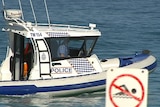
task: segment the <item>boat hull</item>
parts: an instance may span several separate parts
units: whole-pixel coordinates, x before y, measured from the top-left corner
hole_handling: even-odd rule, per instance
[[[104,65],[109,65],[107,64],[109,63],[115,63],[115,66],[114,64],[111,66],[110,64],[110,67],[107,66],[103,72],[96,73],[83,75],[68,77],[61,78],[57,78],[42,80],[35,80],[17,81],[1,81],[0,84],[0,95],[17,95],[36,94],[48,93],[51,95],[56,97],[65,96],[71,96],[80,94],[85,93],[90,93],[95,92],[104,91],[106,86],[106,75],[107,69],[116,67],[131,68],[148,69],[149,72],[151,72],[155,69],[157,64],[156,59],[152,56],[151,55],[142,60],[129,65],[121,66],[117,66],[116,62],[120,62],[119,59],[120,58],[111,59],[103,62],[100,64],[104,63],[102,67],[106,67]]]
[[[68,96],[75,95],[83,93],[89,93],[98,91],[105,90],[106,79],[106,72],[102,72],[100,73],[87,75],[85,76],[72,77],[68,78],[63,78],[47,80],[43,80],[25,81],[20,81],[4,82],[0,82],[0,95],[21,95],[32,94],[43,93],[47,93],[52,92],[52,95],[55,96]]]

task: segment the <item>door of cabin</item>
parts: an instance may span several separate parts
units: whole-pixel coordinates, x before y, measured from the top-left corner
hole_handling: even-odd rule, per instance
[[[14,52],[13,61],[11,62],[12,64],[12,70],[13,80],[21,80],[22,79],[23,67],[23,63],[24,57],[23,59],[24,54],[23,56],[24,52],[23,53],[24,49],[24,37],[19,35],[20,34],[16,34],[15,32],[14,37]]]

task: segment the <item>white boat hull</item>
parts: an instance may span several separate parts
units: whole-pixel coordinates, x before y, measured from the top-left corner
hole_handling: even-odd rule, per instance
[[[30,94],[43,93],[52,92],[52,95],[55,96],[66,96],[75,95],[83,93],[89,93],[98,91],[105,90],[106,74],[106,72],[102,72],[100,73],[87,75],[85,76],[72,77],[68,78],[63,78],[47,80],[43,80],[25,81],[20,81],[4,82],[0,82],[0,94],[3,95],[21,95]]]
[[[0,84],[0,95],[17,95],[36,94],[48,93],[52,96],[58,97],[61,96],[71,96],[80,94],[85,93],[89,93],[103,91],[105,90],[106,82],[107,78],[106,77],[106,73],[109,68],[117,68],[121,67],[128,68],[133,68],[146,69],[150,72],[152,72],[156,67],[157,62],[156,61],[155,57],[154,57],[151,55],[146,55],[140,54],[140,56],[131,57],[123,58],[124,59],[121,58],[107,59],[103,61],[101,61],[101,65],[103,70],[103,72],[99,72],[95,73],[78,75],[78,76],[63,77],[48,79],[27,80],[19,81],[1,81]],[[138,58],[138,62],[137,60],[129,64],[125,62],[129,62],[134,59]],[[141,59],[144,58],[143,60]],[[123,63],[121,62],[124,61]]]

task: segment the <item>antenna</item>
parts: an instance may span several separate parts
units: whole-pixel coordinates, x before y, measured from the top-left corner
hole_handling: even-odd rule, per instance
[[[7,18],[6,15],[5,4],[4,0],[2,0],[3,12],[4,18],[6,19]]]
[[[22,13],[22,18],[24,21],[24,15],[23,14],[22,7],[21,0],[17,0],[19,1],[19,6]]]
[[[4,0],[2,0],[3,11],[4,9],[5,11],[5,5]]]
[[[49,26],[50,28],[50,19],[48,11],[48,9],[47,5],[46,0],[44,0],[44,1],[46,12],[47,17]]]
[[[32,11],[36,25],[37,25],[37,21],[35,13],[32,2],[32,0],[30,0],[30,3]]]

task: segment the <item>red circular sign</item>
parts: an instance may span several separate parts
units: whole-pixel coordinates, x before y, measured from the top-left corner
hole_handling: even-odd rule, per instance
[[[109,96],[110,100],[115,107],[119,107],[118,104],[117,105],[112,96],[112,89],[115,88],[117,89],[126,95],[129,96],[139,102],[137,103],[139,104],[135,105],[135,107],[139,107],[141,104],[144,98],[144,87],[142,83],[136,76],[129,74],[124,74],[117,76],[111,83],[111,84],[109,88]],[[131,92],[129,92],[129,91],[124,89],[116,84],[115,85],[116,81],[117,81],[122,78],[125,78],[123,77],[128,77],[133,79],[137,81],[140,85],[142,92],[142,96],[139,98],[136,96],[132,94],[132,93],[136,92],[136,89],[133,89],[131,94]]]

